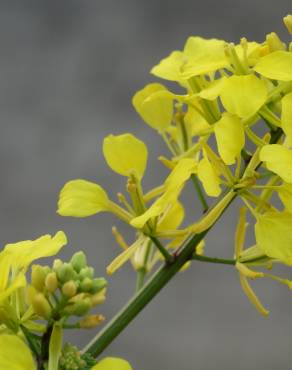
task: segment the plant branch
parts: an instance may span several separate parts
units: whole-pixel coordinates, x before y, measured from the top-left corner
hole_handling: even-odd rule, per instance
[[[221,258],[204,256],[204,255],[193,254],[192,258],[190,259],[194,260],[198,260],[197,261],[213,263],[217,264],[234,265],[236,264],[236,260],[234,259],[223,259]]]

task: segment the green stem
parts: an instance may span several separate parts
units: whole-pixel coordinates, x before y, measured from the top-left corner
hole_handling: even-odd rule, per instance
[[[195,174],[192,174],[191,177],[191,179],[193,183],[203,208],[203,213],[207,212],[207,211],[209,208],[208,204],[205,198],[201,187],[197,177]]]
[[[158,249],[165,259],[166,262],[168,263],[172,263],[174,259],[174,256],[168,252],[168,251],[161,243],[157,238],[151,235],[149,235],[149,237]]]
[[[160,291],[162,289],[190,258],[196,247],[208,232],[207,230],[199,234],[193,236],[183,247],[175,259],[173,263],[166,264],[159,269],[144,286],[126,305],[98,334],[86,347],[84,351],[91,354],[92,356],[97,357],[139,313]]]
[[[237,264],[235,259],[225,259],[214,257],[210,257],[202,255],[193,254],[192,259],[193,260],[197,260],[202,262],[206,262],[218,264],[233,265]]]
[[[144,284],[144,280],[146,275],[146,268],[141,268],[137,271],[136,286],[136,292],[137,292],[142,288]]]

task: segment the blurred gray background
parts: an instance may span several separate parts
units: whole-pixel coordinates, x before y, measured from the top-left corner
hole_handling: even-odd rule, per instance
[[[290,38],[282,24],[282,17],[292,11],[291,0],[253,0],[157,1],[151,0],[39,1],[0,1],[0,128],[0,146],[1,244],[34,238],[44,233],[53,233],[61,228],[67,232],[70,242],[62,255],[68,258],[80,248],[85,249],[98,275],[105,275],[105,267],[119,251],[111,234],[111,225],[116,224],[123,230],[129,243],[133,238],[132,232],[110,215],[102,214],[86,219],[62,218],[55,214],[58,191],[71,178],[83,178],[101,183],[113,197],[124,187],[125,180],[112,172],[103,161],[101,146],[103,137],[110,133],[133,132],[148,144],[152,161],[158,154],[166,152],[162,142],[149,127],[143,124],[131,106],[131,96],[147,83],[155,80],[149,73],[150,68],[171,51],[181,48],[188,35],[223,38],[236,42],[243,36],[260,41],[271,31],[277,31],[286,41]],[[286,288],[270,282],[257,282],[252,285],[271,312],[270,318],[262,318],[251,305],[241,290],[236,272],[230,267],[194,263],[190,270],[176,277],[107,350],[106,354],[125,357],[132,363],[135,370],[163,369],[167,370],[260,369],[291,369],[292,318],[292,294]],[[135,276],[129,265],[109,279],[108,300],[100,311],[110,319],[133,293]],[[231,257],[233,253],[233,236],[238,208],[235,204],[208,237],[206,250],[208,254]],[[161,164],[155,161],[148,168],[144,183],[145,188],[158,183],[166,173]],[[81,346],[95,334],[90,332],[70,333],[70,340]],[[189,188],[184,196],[186,200],[194,202],[194,192]],[[190,211],[195,213],[200,206],[196,204]],[[292,274],[287,270],[288,277],[292,278]]]

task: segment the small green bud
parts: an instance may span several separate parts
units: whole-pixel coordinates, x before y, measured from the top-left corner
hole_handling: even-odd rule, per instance
[[[36,289],[41,292],[44,289],[45,281],[47,273],[47,269],[40,265],[34,265],[32,266],[31,279],[31,283],[34,287]]]
[[[91,300],[88,298],[84,298],[81,302],[81,300],[77,302],[72,305],[70,305],[65,308],[65,312],[68,314],[74,315],[77,316],[83,316],[91,309],[92,305]]]
[[[86,277],[92,279],[93,279],[94,275],[94,269],[91,267],[85,267],[84,269],[83,267],[79,273],[79,278],[82,280],[86,278]]]
[[[77,275],[72,266],[70,263],[63,263],[63,265],[59,268],[56,270],[58,278],[62,284],[70,280],[74,280],[77,276]]]
[[[93,294],[95,294],[99,292],[107,286],[107,282],[106,279],[102,278],[97,278],[93,279],[93,284],[92,288],[90,292]]]
[[[81,269],[86,267],[87,265],[87,261],[86,256],[83,251],[78,251],[80,252],[75,253],[72,257],[70,261],[70,262],[77,273],[79,273]]]
[[[59,360],[59,365],[60,369],[58,370],[78,370],[86,368],[90,368],[97,362],[93,362],[91,366],[86,366],[87,364],[86,359],[82,359],[80,351],[78,351],[77,347],[74,346],[68,343],[66,343],[63,348],[61,356]]]
[[[47,289],[50,293],[54,293],[58,287],[58,281],[57,277],[56,272],[50,272],[46,277],[45,281],[45,285]]]
[[[68,298],[70,298],[76,295],[77,289],[76,285],[74,281],[70,280],[65,283],[62,288],[62,293]]]
[[[93,286],[93,280],[87,277],[85,278],[84,278],[80,284],[80,290],[83,292],[90,292],[92,290]]]
[[[47,300],[44,295],[45,294],[39,293],[38,293],[34,295],[32,299],[32,305],[35,313],[40,316],[46,319],[49,319],[52,311],[50,306]]]

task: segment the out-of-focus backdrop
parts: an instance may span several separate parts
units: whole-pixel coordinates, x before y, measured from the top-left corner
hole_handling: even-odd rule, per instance
[[[171,51],[182,47],[188,35],[223,38],[237,42],[241,36],[260,41],[271,31],[276,31],[288,42],[289,36],[282,24],[282,17],[292,11],[291,0],[220,0],[188,1],[158,0],[39,1],[0,1],[0,123],[0,196],[1,244],[28,239],[61,229],[67,232],[70,242],[61,256],[69,257],[80,248],[85,249],[98,274],[105,275],[105,267],[119,251],[111,234],[111,226],[117,223],[130,243],[134,235],[110,215],[102,214],[86,219],[62,218],[55,214],[58,191],[68,179],[83,178],[100,183],[113,196],[125,186],[125,180],[112,172],[105,164],[101,148],[103,137],[110,133],[116,134],[131,131],[148,143],[151,158],[144,183],[146,188],[160,182],[167,173],[155,159],[159,153],[166,153],[161,139],[139,119],[131,105],[131,96],[147,83],[156,80],[149,73],[150,68]],[[177,276],[107,350],[106,354],[125,357],[132,363],[135,370],[163,369],[172,370],[198,370],[291,369],[292,315],[292,294],[285,287],[269,282],[255,282],[254,287],[271,312],[270,318],[262,318],[251,305],[241,290],[236,272],[230,267],[194,263],[191,269]],[[126,301],[134,290],[134,273],[128,265],[110,279],[107,303],[100,310],[109,319]],[[238,207],[234,206],[207,239],[207,250],[209,254],[228,257],[233,255],[233,237]],[[81,333],[69,333],[70,340],[82,346],[95,332],[85,331]],[[194,202],[194,192],[188,188],[183,197],[189,202]],[[199,204],[193,207],[190,213],[196,214]]]

